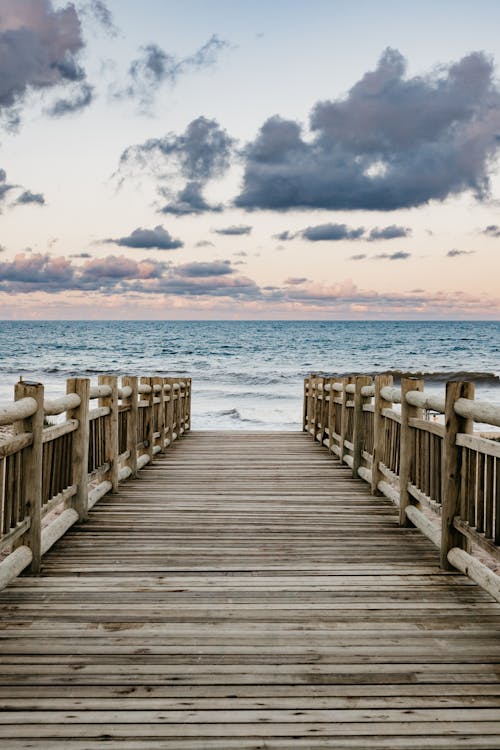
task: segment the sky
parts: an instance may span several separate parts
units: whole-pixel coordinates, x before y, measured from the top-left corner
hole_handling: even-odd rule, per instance
[[[500,163],[500,3],[496,0],[266,0],[183,0],[61,0],[0,0],[0,319],[500,319]]]

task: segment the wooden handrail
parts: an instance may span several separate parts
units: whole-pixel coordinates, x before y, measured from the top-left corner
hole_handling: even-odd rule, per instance
[[[450,381],[446,387],[446,396],[425,393],[423,380],[403,377],[401,387],[392,386],[392,376],[379,375],[371,385],[367,376],[335,378],[325,378],[312,375],[304,381],[303,428],[351,469],[354,477],[359,477],[371,484],[372,493],[384,495],[399,505],[400,525],[415,525],[439,547],[442,567],[448,569],[456,567],[470,575],[500,601],[500,578],[477,558],[478,547],[496,560],[500,558],[500,434],[473,434],[474,422],[500,427],[500,405],[476,400],[472,383]],[[443,416],[440,422],[429,421],[429,411]],[[321,413],[321,430],[317,429],[317,416]],[[392,404],[401,404],[401,412],[393,409]],[[354,420],[352,432],[349,420],[353,413]],[[328,409],[320,407],[326,399]]]
[[[0,408],[0,425],[11,425],[13,432],[0,443],[0,553],[8,555],[0,562],[0,589],[29,565],[33,573],[40,571],[42,555],[77,521],[85,521],[91,508],[106,492],[117,492],[119,483],[136,476],[138,470],[154,459],[157,453],[163,452],[181,435],[190,430],[190,408],[191,378],[147,378],[139,385],[137,377],[123,377],[120,387],[116,376],[99,376],[99,384],[91,386],[89,378],[72,378],[66,382],[67,394],[56,399],[44,400],[44,385],[19,381],[15,386],[15,402]],[[65,420],[54,425],[44,426],[44,416],[65,414]],[[92,399],[99,399],[99,407],[90,409]],[[43,527],[42,520],[50,522]]]

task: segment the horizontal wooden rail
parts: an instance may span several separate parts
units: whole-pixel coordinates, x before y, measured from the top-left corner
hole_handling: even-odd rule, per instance
[[[500,428],[500,405],[476,400],[472,383],[450,381],[446,386],[446,396],[425,393],[423,380],[403,378],[399,387],[395,387],[391,375],[378,375],[373,383],[370,376],[357,376],[340,378],[311,376],[304,381],[303,429],[352,469],[353,475],[369,482],[373,493],[384,495],[399,506],[400,525],[415,525],[440,548],[441,564],[446,570],[456,567],[469,575],[500,601],[500,578],[477,558],[478,547],[495,560],[500,560],[500,432],[474,433],[474,421]]]
[[[20,381],[15,387],[15,402],[0,408],[0,425],[11,425],[11,432],[0,441],[0,553],[4,558],[0,563],[0,589],[29,565],[34,573],[39,572],[42,556],[77,520],[84,521],[94,504],[108,492],[116,492],[120,482],[136,476],[137,472],[190,428],[191,379],[149,378],[123,377],[119,388],[117,376],[102,376],[93,387],[88,378],[72,378],[66,382],[66,396],[45,401],[43,384]],[[47,427],[45,416],[65,414],[65,420]],[[99,404],[91,409],[90,404],[96,398]]]

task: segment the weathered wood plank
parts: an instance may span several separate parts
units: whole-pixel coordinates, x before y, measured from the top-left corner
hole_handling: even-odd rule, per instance
[[[304,433],[213,433],[207,431],[189,434],[142,471],[140,481],[128,483],[96,504],[87,523],[74,526],[44,558],[41,576],[22,576],[0,594],[0,743],[10,748],[93,750],[104,747],[124,750],[250,750],[306,748],[456,749],[491,749],[500,746],[500,606],[464,576],[440,570],[437,550],[415,529],[400,527],[391,502],[368,494],[367,486]]]

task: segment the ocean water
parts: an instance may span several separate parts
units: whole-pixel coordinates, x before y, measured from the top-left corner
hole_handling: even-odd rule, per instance
[[[88,376],[95,380],[100,373],[142,375],[189,375],[193,378],[192,429],[301,429],[303,377],[312,372],[327,374],[375,373],[400,370],[427,374],[428,387],[434,391],[443,390],[445,380],[461,372],[463,379],[475,379],[478,398],[500,402],[500,322],[309,321],[37,321],[0,321],[0,403],[11,402],[14,384],[20,376],[45,383],[48,398],[65,393],[65,378],[73,376]]]

